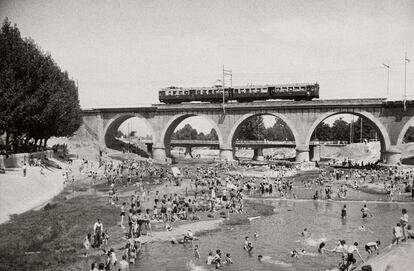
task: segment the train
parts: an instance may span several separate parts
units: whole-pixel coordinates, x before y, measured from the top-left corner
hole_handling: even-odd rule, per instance
[[[275,99],[292,100],[299,101],[304,100],[308,101],[319,97],[319,83],[295,83],[293,84],[278,84],[252,85],[229,87],[225,87],[224,98],[225,102],[231,101],[244,102],[251,102],[263,100]],[[176,87],[172,86],[159,90],[159,101],[168,104],[177,104],[185,102],[194,102],[192,101],[202,102],[219,103],[223,102],[223,87],[218,85],[210,87]]]

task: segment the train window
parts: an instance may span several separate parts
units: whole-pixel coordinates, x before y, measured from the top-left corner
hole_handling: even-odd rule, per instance
[[[207,93],[212,94],[212,90],[211,89],[207,91],[209,92]]]
[[[280,88],[276,88],[276,91],[280,91],[282,89]]]
[[[203,94],[207,94],[207,90],[203,90]]]
[[[180,91],[178,92],[180,96],[181,95],[183,94],[183,91]]]
[[[188,95],[189,92],[188,91],[184,91],[184,94],[187,95]]]
[[[282,91],[285,92],[287,91],[287,87],[282,87]]]
[[[298,87],[294,87],[295,92],[296,91],[299,91],[301,89]]]
[[[197,94],[201,94],[201,91],[199,90],[197,90]]]
[[[288,89],[289,91],[293,91],[293,87],[288,87]]]
[[[235,93],[239,93],[239,89],[234,89]]]
[[[250,93],[250,89],[246,89],[246,93]]]
[[[302,89],[303,91],[307,89],[305,87],[301,87],[301,91]]]
[[[240,93],[245,93],[245,89],[240,89]]]
[[[251,89],[251,93],[255,93],[257,91],[255,90],[257,89],[253,88]]]
[[[173,95],[176,95],[177,93],[177,91],[173,91]]]

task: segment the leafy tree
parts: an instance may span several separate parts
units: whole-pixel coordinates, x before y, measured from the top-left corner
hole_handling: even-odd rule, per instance
[[[335,120],[331,128],[331,135],[334,140],[346,141],[349,140],[349,133],[350,135],[349,128],[349,124],[342,118],[338,118],[340,119]]]
[[[329,124],[322,122],[315,128],[315,130],[312,135],[311,140],[325,141],[329,141],[334,140],[331,133],[331,128]]]
[[[45,146],[48,139],[53,136],[71,136],[81,125],[81,113],[78,96],[78,90],[73,80],[70,80],[68,74],[60,70],[50,55],[43,53],[32,39],[22,39],[16,25],[12,26],[7,17],[2,25],[0,32],[0,100],[4,106],[0,106],[0,132],[6,133],[6,145],[9,145],[9,138],[16,152],[19,145],[26,145],[31,139]]]
[[[248,119],[242,123],[238,133],[237,138],[240,140],[260,140],[264,139],[265,131],[266,129],[264,125],[263,118],[262,116],[255,116]]]

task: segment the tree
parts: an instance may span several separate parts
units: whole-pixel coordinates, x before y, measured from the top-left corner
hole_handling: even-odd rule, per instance
[[[266,129],[264,125],[263,118],[262,116],[255,116],[248,119],[242,123],[238,134],[237,137],[240,140],[260,140],[264,139],[265,131]]]
[[[69,79],[67,72],[62,72],[53,60],[50,54],[44,54],[32,39],[22,39],[16,25],[12,26],[10,22],[6,17],[1,28],[0,35],[0,100],[4,106],[0,106],[0,132],[6,133],[6,145],[9,145],[9,137],[15,152],[19,145],[27,145],[28,141],[32,139],[37,143],[38,139],[45,146],[48,139],[53,136],[70,136],[80,127],[82,119],[78,96],[78,90],[73,80]]]
[[[335,120],[331,128],[331,135],[334,140],[347,141],[349,141],[349,137],[350,133],[349,124],[341,118],[340,118],[336,120]]]
[[[375,138],[376,131],[372,125],[366,120],[362,119],[362,141],[365,139],[371,139]],[[361,140],[361,120],[360,116],[357,120],[352,123],[352,138],[354,143],[360,142]]]
[[[312,135],[311,140],[324,141],[330,141],[335,140],[332,136],[331,128],[329,124],[322,122],[316,127]]]

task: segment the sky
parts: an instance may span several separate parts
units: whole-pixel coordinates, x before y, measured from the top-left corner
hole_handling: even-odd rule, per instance
[[[305,82],[318,82],[320,86],[320,97],[325,99],[346,98],[387,97],[391,99],[402,99],[404,92],[404,52],[412,61],[407,68],[407,94],[414,99],[414,0],[323,1],[297,0],[283,1],[275,0],[201,1],[97,0],[93,1],[37,0],[0,0],[0,20],[6,17],[17,25],[24,37],[31,37],[45,51],[49,52],[61,68],[68,71],[71,77],[78,82],[80,101],[82,108],[92,108],[110,106],[134,106],[158,103],[158,89],[169,86],[211,86],[221,75],[222,65],[233,72],[233,85]],[[390,90],[387,96],[387,71],[383,63],[390,65]]]

